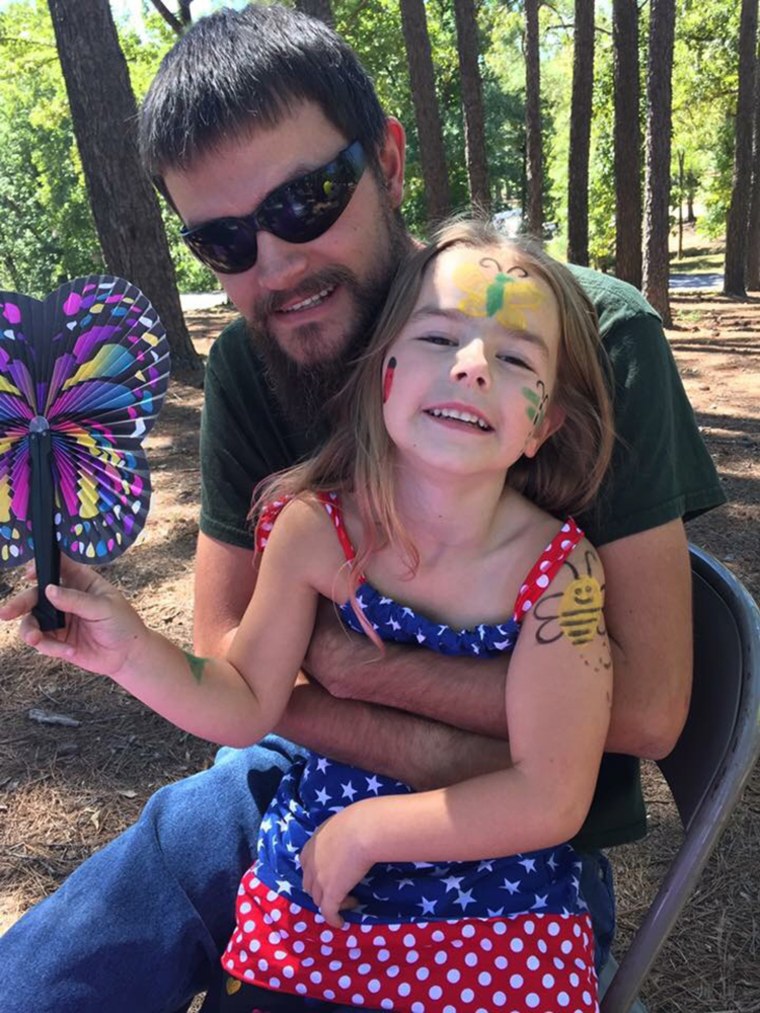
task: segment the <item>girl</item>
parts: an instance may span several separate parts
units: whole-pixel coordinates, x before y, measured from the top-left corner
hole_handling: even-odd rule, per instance
[[[335,1004],[407,1011],[597,1009],[592,932],[578,888],[576,855],[566,842],[579,830],[591,801],[608,723],[613,674],[603,620],[603,573],[598,557],[568,515],[590,503],[608,464],[613,436],[593,309],[567,271],[537,250],[505,239],[484,223],[451,224],[400,269],[367,352],[339,398],[335,434],[315,458],[269,481],[257,497],[258,585],[226,659],[196,659],[146,627],[122,596],[90,569],[66,565],[67,587],[47,589],[54,604],[70,614],[66,635],[42,634],[27,614],[21,634],[37,650],[109,676],[183,729],[221,743],[247,745],[276,725],[308,647],[320,595],[335,602],[346,624],[374,639],[419,644],[435,651],[476,657],[511,652],[505,699],[510,742],[501,771],[419,794],[397,781],[313,755],[287,773],[261,827],[257,861],[244,877],[237,902],[237,928],[222,959],[229,974],[221,1006],[237,1010],[335,1009]],[[30,595],[0,609],[3,619],[29,611]]]

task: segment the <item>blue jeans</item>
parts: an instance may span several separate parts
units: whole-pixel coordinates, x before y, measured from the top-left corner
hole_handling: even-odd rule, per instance
[[[240,879],[252,860],[261,815],[275,793],[280,777],[299,753],[295,746],[271,735],[258,746],[243,750],[221,750],[213,768],[161,789],[149,801],[136,824],[88,860],[66,880],[59,890],[27,913],[0,940],[0,1011],[7,1013],[166,1013],[184,1009],[196,992],[219,989],[222,972],[219,958],[234,927],[234,904]],[[598,855],[593,857],[594,872],[584,893],[588,903],[610,913],[610,894],[600,886]]]

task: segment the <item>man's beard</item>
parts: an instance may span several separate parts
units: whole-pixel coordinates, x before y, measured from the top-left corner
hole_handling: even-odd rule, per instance
[[[410,240],[399,217],[388,209],[388,232],[387,249],[380,265],[368,279],[362,282],[347,268],[335,266],[309,279],[309,288],[315,292],[338,285],[350,293],[356,312],[356,319],[341,349],[330,358],[301,364],[283,352],[272,331],[261,323],[248,321],[249,334],[264,364],[267,382],[286,418],[299,430],[307,431],[325,424],[330,402],[343,386],[353,365],[366,347],[371,336],[374,324],[384,303],[392,278],[399,263],[410,247]],[[299,333],[300,341],[307,342],[311,337],[318,341],[320,331],[319,324],[303,326]]]

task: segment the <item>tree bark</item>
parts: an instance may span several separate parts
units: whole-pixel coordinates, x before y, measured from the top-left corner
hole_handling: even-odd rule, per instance
[[[539,241],[542,237],[543,223],[543,158],[540,103],[540,76],[539,27],[538,14],[541,0],[525,0],[525,25],[524,42],[526,73],[526,101],[525,116],[526,138],[526,209],[525,214],[528,232]]]
[[[616,214],[616,235],[615,270],[618,277],[640,288],[642,275],[641,137],[639,110],[640,91],[638,45],[638,13],[637,0],[613,0],[614,100],[615,115],[614,126],[614,163]]]
[[[108,0],[79,0],[75,6],[66,0],[48,0],[76,138],[95,222],[107,270],[136,284],[152,302],[166,329],[175,369],[196,376],[203,367],[189,336],[182,312],[173,268],[156,195],[140,163],[135,134],[137,108]]]
[[[594,0],[575,0],[575,18],[573,68],[568,175],[568,233],[567,258],[569,262],[585,266],[589,264],[588,194],[594,63]]]
[[[746,284],[748,289],[752,291],[760,290],[760,50],[756,53],[753,143],[752,168],[752,180],[749,217]]]
[[[672,75],[675,21],[675,0],[651,0],[647,84],[647,113],[643,271],[643,294],[661,316],[664,326],[672,326],[669,298],[669,223],[671,176],[672,94]]]
[[[464,122],[466,160],[471,201],[473,205],[489,214],[491,207],[487,149],[485,135],[485,119],[482,84],[479,66],[479,50],[476,12],[473,0],[454,0]]]
[[[300,11],[321,20],[329,26],[334,28],[334,18],[330,0],[296,0],[295,6]]]
[[[742,0],[740,19],[738,92],[735,122],[734,167],[732,193],[727,219],[723,294],[741,298],[746,297],[746,278],[752,163],[753,126],[754,120],[752,105],[754,95],[758,13],[758,0]]]
[[[426,211],[428,220],[431,224],[444,219],[451,212],[451,199],[442,126],[435,86],[435,79],[431,47],[428,33],[424,0],[401,0],[402,27],[405,42],[420,153],[420,160],[425,186]]]

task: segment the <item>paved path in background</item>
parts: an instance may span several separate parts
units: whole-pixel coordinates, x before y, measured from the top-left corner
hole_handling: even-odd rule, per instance
[[[180,295],[181,304],[183,311],[188,311],[205,309],[226,303],[227,297],[224,292],[219,291],[208,293],[189,293]]]

